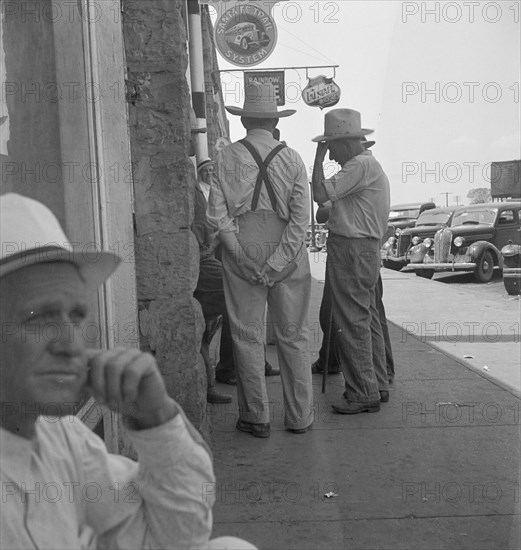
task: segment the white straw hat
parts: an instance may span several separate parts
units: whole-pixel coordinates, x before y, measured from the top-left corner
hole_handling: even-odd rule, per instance
[[[209,157],[207,157],[200,161],[197,166],[197,170],[198,172],[203,168],[206,166],[214,164],[211,158]]]
[[[361,116],[358,111],[350,109],[335,109],[325,114],[325,130],[323,135],[313,138],[312,142],[334,141],[332,140],[351,138],[360,138],[368,134],[372,134],[374,130],[361,128]]]
[[[293,115],[297,111],[292,109],[280,111],[277,110],[277,104],[275,92],[275,88],[272,84],[268,83],[250,82],[245,88],[245,97],[243,109],[232,106],[226,106],[226,110],[231,114],[245,117],[256,118],[279,118]]]
[[[121,260],[114,252],[93,249],[90,245],[75,247],[69,242],[56,217],[45,205],[33,199],[14,193],[8,193],[0,196],[0,277],[33,264],[53,262],[67,262],[76,265],[89,290],[97,288],[114,272]]]

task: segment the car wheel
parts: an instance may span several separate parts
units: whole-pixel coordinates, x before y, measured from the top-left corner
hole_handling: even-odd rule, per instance
[[[386,260],[382,260],[383,267],[396,271],[400,271],[402,268],[402,266],[401,265],[396,263],[397,262],[393,262]]]
[[[417,270],[419,271],[415,271],[416,276],[423,278],[429,279],[433,279],[432,278],[434,274],[434,270]]]
[[[241,47],[243,50],[247,50],[249,46],[248,40],[245,38],[243,38],[240,43]]]
[[[506,278],[508,279],[503,279],[504,285],[506,290],[509,295],[520,295],[521,293],[521,289],[520,280],[513,278]]]
[[[494,260],[492,254],[489,250],[485,250],[479,258],[477,262],[477,266],[474,273],[475,278],[478,282],[485,283],[489,282],[492,279],[494,266]]]

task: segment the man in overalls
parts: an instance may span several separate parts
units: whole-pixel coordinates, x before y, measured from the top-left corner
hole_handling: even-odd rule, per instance
[[[208,217],[219,230],[219,237],[224,244],[223,263],[223,282],[232,335],[237,377],[239,416],[236,428],[257,437],[270,437],[270,410],[264,375],[264,345],[266,304],[271,309],[284,397],[284,422],[286,429],[295,433],[306,433],[313,422],[312,399],[312,377],[309,369],[308,328],[307,319],[311,280],[308,255],[304,244],[310,211],[309,186],[305,165],[298,153],[273,138],[273,132],[280,118],[294,114],[294,110],[277,111],[274,85],[253,83],[246,87],[244,108],[226,107],[231,114],[241,116],[241,121],[247,132],[246,138],[222,149],[217,156],[217,183],[212,189],[209,200]],[[274,407],[274,416],[282,410]]]

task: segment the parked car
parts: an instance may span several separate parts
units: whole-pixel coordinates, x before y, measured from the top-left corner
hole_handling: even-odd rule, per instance
[[[453,216],[454,211],[459,207],[456,206],[447,207],[424,210],[419,216],[414,227],[403,229],[396,229],[394,235],[388,238],[381,249],[381,255],[383,266],[387,268],[399,271],[410,262],[409,252],[412,247],[421,243],[427,238],[433,238],[438,230],[450,224]]]
[[[324,224],[315,224],[315,239],[314,246],[319,249],[322,249],[325,245],[327,237],[327,230],[324,226]],[[312,228],[310,223],[308,226],[307,233],[305,241],[307,247],[311,246],[312,242]]]
[[[422,212],[426,210],[435,208],[437,206],[432,202],[425,202],[423,203],[413,203],[393,205],[391,206],[388,219],[388,227],[387,232],[384,238],[384,243],[389,237],[393,236],[397,229],[404,229],[415,226],[417,219]]]
[[[521,294],[521,246],[510,241],[507,245],[501,249],[501,254],[503,258],[503,282],[506,290],[509,295],[517,295]]]
[[[475,279],[479,282],[488,282],[492,277],[494,267],[503,268],[503,258],[499,250],[511,240],[515,244],[521,244],[521,202],[498,202],[473,205],[459,208],[453,215],[451,225],[438,231],[433,239],[427,238],[420,244],[411,248],[409,268],[430,279],[435,272],[450,271],[469,271],[474,273]]]

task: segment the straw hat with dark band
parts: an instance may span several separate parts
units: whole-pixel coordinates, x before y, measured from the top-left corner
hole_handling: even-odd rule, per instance
[[[244,104],[242,109],[237,107],[230,106],[226,106],[226,110],[233,115],[252,118],[279,118],[292,116],[297,110],[288,110],[278,111],[274,85],[267,83],[250,82],[245,88],[245,97]]]
[[[71,244],[62,229],[57,219],[48,207],[37,201],[15,193],[0,195],[0,278],[25,267],[39,263],[66,262],[76,265],[81,276],[88,288],[94,289],[101,285],[116,269],[121,260],[117,255],[110,251],[96,250],[90,246],[76,247]]]

